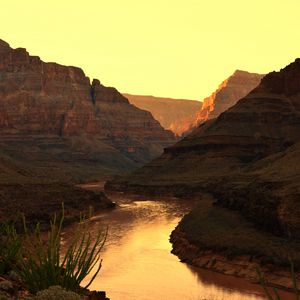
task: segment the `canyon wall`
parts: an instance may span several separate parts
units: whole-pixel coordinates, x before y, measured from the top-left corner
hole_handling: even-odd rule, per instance
[[[185,129],[182,125],[186,119],[192,119],[196,118],[197,111],[201,108],[202,104],[200,101],[193,100],[177,99],[159,97],[149,96],[144,96],[127,94],[123,94],[132,104],[141,109],[151,112],[153,116],[165,129],[170,130],[177,136],[181,136]]]
[[[205,122],[210,119],[213,119],[217,117],[222,113],[237,103],[240,99],[244,97],[259,84],[264,75],[238,70],[236,70],[232,75],[222,82],[216,90],[208,97],[204,98],[201,108],[197,111],[195,116],[191,118],[188,118],[182,122],[182,129],[185,136],[192,132],[198,125]]]
[[[7,154],[18,150],[23,144],[37,155],[39,160],[48,160],[42,158],[46,152],[54,161],[69,156],[70,164],[80,161],[93,168],[99,165],[99,173],[115,173],[119,171],[129,170],[146,162],[162,153],[164,147],[171,145],[174,141],[174,136],[170,131],[164,130],[149,112],[137,108],[129,103],[115,88],[102,85],[99,80],[94,79],[91,84],[89,79],[80,68],[44,62],[37,56],[30,56],[25,48],[12,49],[5,41],[0,41],[0,137],[3,149],[7,149]],[[13,147],[15,142],[19,147]],[[24,150],[20,155],[24,155]]]

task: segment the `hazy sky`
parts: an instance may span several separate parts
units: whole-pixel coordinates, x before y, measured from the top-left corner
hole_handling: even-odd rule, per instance
[[[200,100],[211,93],[222,80],[238,69],[262,73],[280,69],[300,56],[300,0],[191,0],[72,0],[0,0],[0,38],[5,40],[13,47],[25,47],[33,55],[39,55],[44,61],[54,61],[62,64],[80,66],[90,78],[99,78],[103,84],[117,87],[120,91],[124,92]]]

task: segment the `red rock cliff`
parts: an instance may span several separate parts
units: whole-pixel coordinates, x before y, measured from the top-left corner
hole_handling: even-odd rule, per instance
[[[80,68],[60,65],[55,63],[46,63],[36,56],[30,56],[24,48],[13,49],[5,42],[0,40],[0,136],[19,135],[54,135],[65,138],[82,135],[89,135],[101,140],[120,151],[136,162],[147,161],[160,153],[165,146],[169,145],[175,140],[172,133],[163,129],[150,113],[139,109],[129,103],[127,99],[114,88],[104,86],[97,80],[93,80],[91,85],[89,79]]]
[[[192,119],[187,119],[183,124],[183,125],[189,133],[194,129],[200,124],[210,119],[218,117],[221,113],[225,111],[237,103],[240,99],[244,97],[253,89],[257,87],[264,75],[238,70],[228,78],[221,83],[215,92],[214,92],[208,97],[203,100],[203,104],[200,110],[196,113],[196,117]]]

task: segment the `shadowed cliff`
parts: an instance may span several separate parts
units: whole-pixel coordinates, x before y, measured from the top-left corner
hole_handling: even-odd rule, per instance
[[[0,41],[0,140],[4,153],[19,161],[34,160],[33,165],[41,163],[41,168],[51,160],[55,166],[58,162],[63,169],[71,168],[70,176],[76,178],[81,165],[92,172],[102,175],[127,171],[143,164],[162,153],[163,148],[174,142],[174,137],[172,133],[163,129],[150,113],[139,109],[129,103],[115,88],[102,86],[101,81],[94,79],[91,84],[89,79],[80,68],[63,66],[55,63],[45,63],[36,56],[30,56],[24,48],[12,49],[5,41]],[[87,180],[90,172],[86,172]]]

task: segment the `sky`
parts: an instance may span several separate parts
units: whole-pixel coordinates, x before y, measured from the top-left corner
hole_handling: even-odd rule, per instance
[[[45,61],[54,61],[61,64],[81,67],[90,78],[98,78],[104,85],[115,86],[119,91],[128,93],[200,100],[212,93],[220,83],[238,69],[260,73],[265,73],[282,68],[300,56],[300,0],[170,0],[23,0],[0,0],[0,38],[9,43],[13,48],[24,47],[33,55],[38,55]]]

